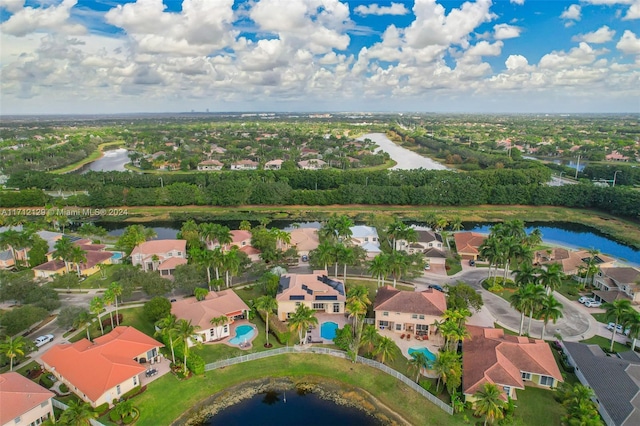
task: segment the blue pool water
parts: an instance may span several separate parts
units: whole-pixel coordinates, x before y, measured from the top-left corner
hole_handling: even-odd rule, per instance
[[[123,253],[121,252],[114,252],[112,256],[111,255],[111,259],[116,260],[118,260],[122,258],[123,257]]]
[[[423,352],[426,357],[428,361],[427,366],[428,368],[432,368],[433,365],[433,361],[437,360],[436,359],[436,355],[431,352],[428,348],[409,348],[408,351],[409,355],[410,355],[415,352]]]
[[[254,328],[249,325],[241,325],[236,328],[236,336],[229,340],[229,343],[237,345],[246,341],[244,340],[248,341],[254,336],[255,332]]]
[[[336,329],[338,328],[338,324],[334,322],[325,322],[321,324],[320,334],[323,339],[332,340],[336,337]]]

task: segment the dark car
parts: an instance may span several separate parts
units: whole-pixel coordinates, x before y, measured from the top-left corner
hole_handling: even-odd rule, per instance
[[[303,262],[307,262],[309,259],[307,255],[302,255],[301,259],[302,261]]]
[[[430,287],[428,288],[431,288],[441,292],[444,292],[444,290],[441,286],[433,284],[428,286]]]
[[[475,262],[472,258],[472,260],[469,260],[469,265],[471,266],[475,266]]]

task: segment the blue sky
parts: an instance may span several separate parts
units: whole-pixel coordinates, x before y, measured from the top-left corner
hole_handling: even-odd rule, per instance
[[[40,0],[0,0],[0,114],[36,114],[211,111],[399,111],[499,113],[514,112],[582,113],[587,112],[640,112],[640,0],[493,0],[453,1],[427,0],[403,1],[323,0]]]

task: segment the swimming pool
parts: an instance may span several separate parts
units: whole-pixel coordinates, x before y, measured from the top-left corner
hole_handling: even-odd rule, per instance
[[[336,329],[338,328],[338,324],[334,322],[325,322],[321,324],[320,334],[323,339],[332,340],[336,337]]]
[[[255,332],[254,328],[249,325],[240,325],[235,329],[236,336],[230,339],[229,342],[231,344],[238,345],[245,342],[250,340],[254,336]]]
[[[112,263],[119,263],[122,259],[124,254],[122,253],[124,252],[112,252],[112,254],[111,259]]]
[[[410,348],[409,347],[408,352],[410,356],[414,353],[417,352],[423,352],[426,357],[428,361],[427,362],[427,368],[431,368],[433,367],[433,363],[436,359],[436,355],[431,352],[428,348],[424,347],[421,348]]]

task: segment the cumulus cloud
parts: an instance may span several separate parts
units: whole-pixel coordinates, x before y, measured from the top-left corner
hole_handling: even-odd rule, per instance
[[[622,37],[616,45],[616,48],[626,54],[631,54],[640,55],[640,40],[633,32],[629,30],[625,30]]]
[[[22,9],[25,3],[25,0],[3,0],[0,4],[0,8],[3,8],[12,13],[16,13]]]
[[[76,4],[78,0],[63,0],[60,4],[47,7],[22,7],[19,2],[7,2],[8,10],[12,11],[11,8],[15,8],[14,13],[9,19],[0,25],[0,30],[4,33],[17,36],[24,36],[30,33],[38,31],[51,31],[69,34],[83,34],[87,30],[81,25],[69,22],[70,15],[70,11]]]
[[[608,6],[623,5],[631,5],[622,19],[625,20],[629,20],[640,19],[640,0],[582,0],[583,3],[590,5],[604,5]]]
[[[611,29],[606,25],[591,33],[581,34],[577,35],[572,38],[573,41],[583,41],[589,43],[596,44],[600,44],[608,42],[612,40],[614,35],[615,35],[616,31]]]
[[[498,24],[494,26],[494,38],[497,40],[501,40],[519,37],[522,30],[520,27],[510,25],[506,24]]]
[[[391,6],[380,6],[377,4],[365,5],[361,5],[357,6],[354,10],[355,13],[362,16],[373,15],[405,15],[409,13],[409,11],[404,4],[400,3],[391,3]]]
[[[581,6],[576,4],[572,4],[568,8],[564,10],[560,16],[560,18],[566,21],[565,26],[570,26],[575,23],[571,21],[577,21],[581,20]]]

